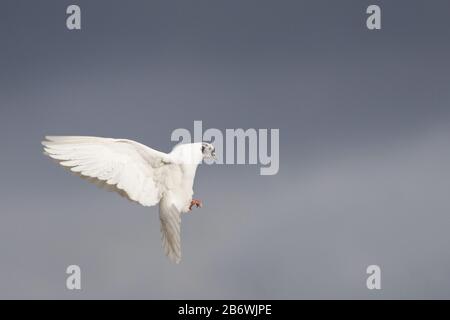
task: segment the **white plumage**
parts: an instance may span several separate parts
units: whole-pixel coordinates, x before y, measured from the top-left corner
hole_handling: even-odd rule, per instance
[[[159,203],[159,211],[163,246],[166,254],[172,261],[179,263],[181,259],[181,240],[180,236],[181,214],[190,210],[192,204],[193,186],[196,170],[203,158],[215,157],[214,147],[207,143],[178,144],[169,154],[157,151],[132,140],[77,136],[47,136],[46,140],[42,142],[46,154],[74,173],[108,189],[115,191],[127,198],[144,206],[152,206]]]

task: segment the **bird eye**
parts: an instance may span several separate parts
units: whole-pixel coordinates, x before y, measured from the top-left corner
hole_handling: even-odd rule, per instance
[[[202,153],[204,153],[205,147],[203,144],[201,149]]]

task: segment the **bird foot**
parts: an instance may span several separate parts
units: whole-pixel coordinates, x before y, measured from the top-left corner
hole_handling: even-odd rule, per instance
[[[197,208],[201,208],[202,206],[202,201],[196,199],[193,199],[192,198],[191,203],[189,207],[189,211],[191,211],[193,206],[195,205]]]

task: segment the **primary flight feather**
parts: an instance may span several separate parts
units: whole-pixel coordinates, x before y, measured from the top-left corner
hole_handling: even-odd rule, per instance
[[[182,144],[178,145],[168,154],[155,150],[133,140],[78,136],[47,136],[42,143],[46,154],[60,164],[76,174],[106,188],[117,192],[121,195],[144,206],[151,206],[159,204],[159,215],[161,224],[162,242],[165,253],[171,261],[179,263],[181,259],[181,240],[180,236],[181,214],[190,211],[194,205],[198,207],[201,206],[201,201],[193,199],[193,185],[197,167],[204,158],[215,158],[215,148],[209,143],[200,143]]]

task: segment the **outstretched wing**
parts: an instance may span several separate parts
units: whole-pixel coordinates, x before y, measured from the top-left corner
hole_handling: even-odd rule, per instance
[[[162,243],[165,253],[170,260],[178,264],[181,260],[181,213],[172,202],[169,197],[164,197],[161,201],[159,207],[159,214],[160,218],[162,239]]]
[[[86,178],[90,181],[111,190],[115,191],[131,200],[139,203],[144,206],[152,206],[159,202],[164,191],[164,184],[160,173],[163,166],[172,162],[167,154],[152,149],[146,146],[131,140],[91,137],[61,136],[47,136],[46,140],[42,142],[46,154],[57,161],[63,166],[82,177]]]

